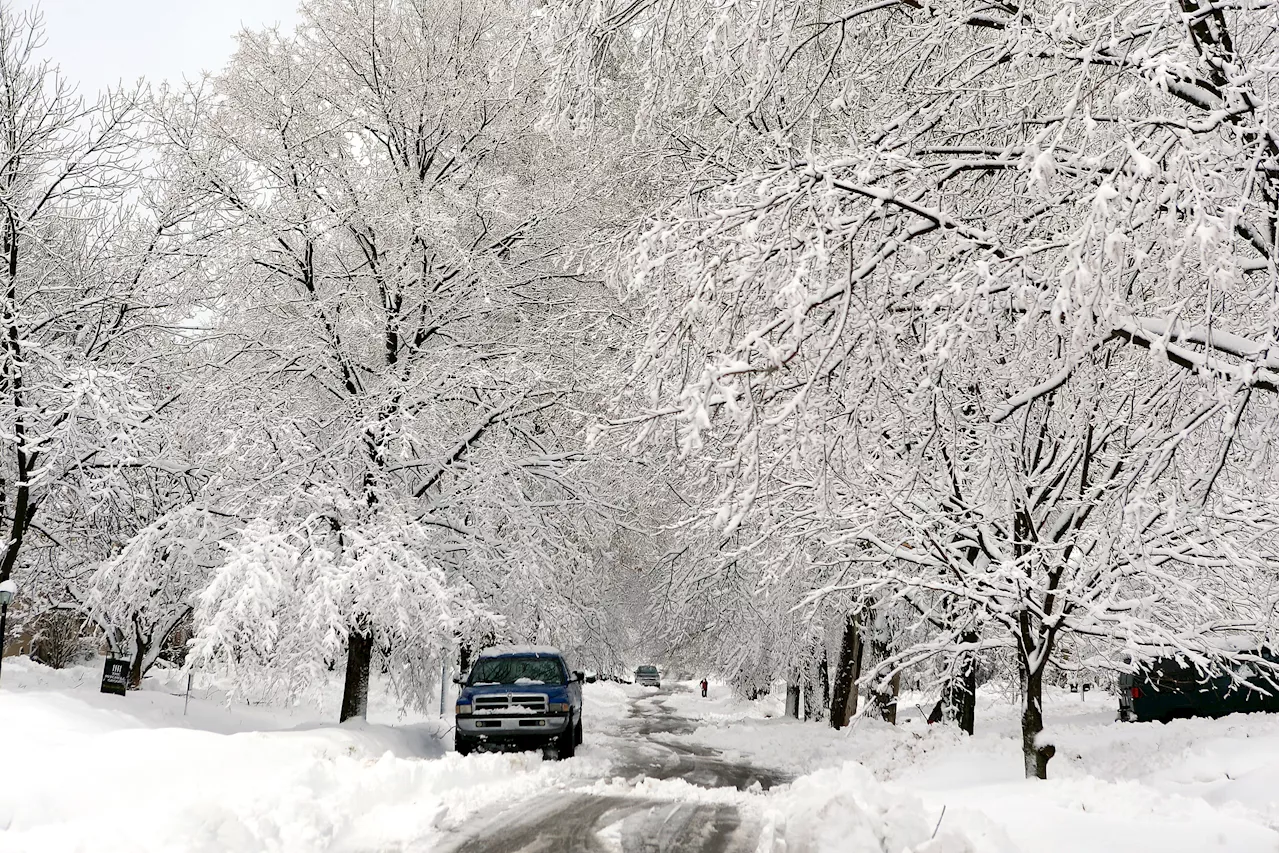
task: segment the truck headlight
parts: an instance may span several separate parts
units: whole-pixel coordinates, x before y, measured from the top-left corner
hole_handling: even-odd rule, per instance
[[[472,711],[472,705],[469,703],[457,703],[455,706],[455,712],[457,716],[471,715]]]
[[[549,706],[550,713],[557,714],[568,714],[571,706],[567,703],[551,703]]]

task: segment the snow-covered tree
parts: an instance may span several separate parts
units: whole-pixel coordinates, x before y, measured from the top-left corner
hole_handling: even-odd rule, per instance
[[[0,7],[0,241],[4,256],[0,308],[0,467],[0,581],[20,573],[28,615],[46,606],[75,605],[76,574],[99,553],[102,537],[90,535],[91,520],[128,490],[126,470],[150,466],[157,421],[167,404],[163,378],[157,375],[154,344],[165,320],[162,307],[167,300],[155,291],[168,232],[177,222],[138,202],[145,193],[138,157],[144,130],[136,92],[112,90],[95,102],[85,102],[42,54],[44,38],[40,15]]]
[[[1224,632],[1265,633],[1274,619],[1274,547],[1259,547],[1276,529],[1274,404],[1279,350],[1275,320],[1276,131],[1273,108],[1275,33],[1271,7],[1164,2],[995,4],[888,2],[835,7],[780,1],[748,5],[560,3],[544,19],[542,42],[560,72],[549,92],[554,114],[579,123],[632,75],[647,80],[641,122],[691,164],[689,189],[653,215],[622,270],[623,282],[650,305],[651,334],[639,357],[631,401],[652,424],[677,419],[680,455],[699,466],[719,505],[715,523],[728,532],[771,512],[769,526],[822,542],[837,568],[796,586],[903,602],[929,637],[900,645],[867,679],[871,687],[909,663],[997,646],[1014,648],[1026,686],[1023,722],[1028,775],[1043,776],[1050,751],[1040,742],[1039,684],[1060,636],[1101,636],[1140,655],[1173,648],[1208,665]]]
[[[152,493],[153,501],[145,501],[146,494],[134,478],[136,504],[130,512],[117,507],[110,517],[120,520],[124,529],[115,531],[117,551],[95,563],[79,585],[68,588],[71,593],[80,592],[79,602],[102,628],[114,653],[131,661],[130,681],[135,688],[161,655],[171,634],[192,617],[199,594],[209,586],[212,568],[220,564],[222,544],[238,527],[239,518],[228,517],[199,504]],[[154,516],[146,522],[137,510]]]
[[[594,356],[608,345],[610,299],[590,273],[567,265],[570,251],[604,198],[609,157],[585,164],[573,142],[562,148],[530,133],[538,117],[537,79],[528,63],[512,62],[506,49],[525,24],[501,4],[440,5],[336,0],[309,4],[295,34],[247,33],[226,74],[166,95],[154,109],[164,137],[157,154],[197,217],[186,235],[200,266],[184,279],[210,329],[198,339],[218,373],[203,373],[208,422],[217,433],[202,464],[208,478],[195,503],[241,522],[227,537],[197,608],[197,661],[251,661],[297,687],[344,650],[348,665],[341,717],[362,716],[373,655],[415,668],[417,691],[455,646],[498,634],[521,640],[563,637],[606,611],[587,594],[595,585],[582,576],[608,525],[584,525],[582,512],[607,513],[591,479],[581,475],[583,414],[569,407],[601,392]],[[257,572],[254,590],[277,590],[308,613],[228,595],[246,572]],[[309,593],[320,569],[331,578],[322,601]],[[275,556],[255,568],[245,556],[265,548]],[[388,590],[400,583],[413,605],[400,607]],[[139,542],[147,553],[168,546]],[[431,613],[431,626],[411,625]]]
[[[369,506],[340,490],[317,487],[279,502],[267,502],[258,508],[264,513],[241,527],[226,543],[226,550],[208,585],[199,593],[196,620],[199,630],[192,649],[195,664],[217,664],[240,680],[277,686],[293,697],[320,683],[331,664],[346,654],[348,690],[367,695],[371,660],[353,659],[349,639],[353,634],[369,636],[368,657],[378,652],[402,698],[426,705],[429,681],[423,678],[423,661],[438,660],[440,648],[480,624],[496,627],[469,587],[451,581],[435,555],[442,551],[441,532],[390,506]]]

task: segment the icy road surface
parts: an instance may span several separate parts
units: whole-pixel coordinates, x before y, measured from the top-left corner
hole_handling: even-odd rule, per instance
[[[579,790],[557,792],[517,803],[466,823],[456,831],[457,839],[444,847],[452,853],[735,853],[758,849],[759,821],[740,806],[741,793],[760,792],[787,780],[777,772],[726,759],[714,750],[673,742],[668,736],[690,733],[695,727],[694,721],[678,715],[663,699],[673,693],[670,687],[631,699],[631,715],[609,729],[592,733],[613,755],[608,773]],[[682,787],[663,797],[663,780],[679,780],[704,790],[691,792]]]

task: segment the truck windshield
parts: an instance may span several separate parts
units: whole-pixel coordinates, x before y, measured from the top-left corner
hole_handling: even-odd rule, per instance
[[[470,685],[491,684],[517,685],[522,684],[542,684],[561,685],[565,683],[563,672],[558,661],[548,658],[520,657],[483,658],[474,665],[469,682]]]

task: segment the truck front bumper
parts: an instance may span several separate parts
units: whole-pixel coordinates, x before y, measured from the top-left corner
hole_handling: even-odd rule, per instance
[[[516,747],[554,741],[568,729],[570,716],[566,715],[527,716],[476,715],[456,717],[456,732],[480,744],[488,744],[498,747],[508,746]]]

